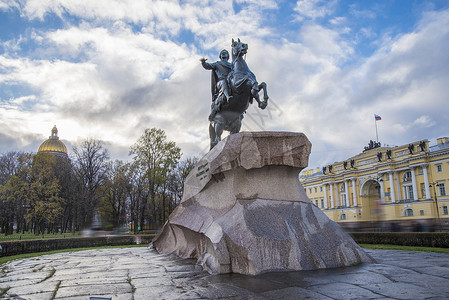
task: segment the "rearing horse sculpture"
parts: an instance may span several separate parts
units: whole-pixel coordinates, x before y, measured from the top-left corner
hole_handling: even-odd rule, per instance
[[[214,102],[212,109],[212,113],[209,118],[210,120],[209,130],[210,138],[210,145],[211,149],[221,140],[221,136],[224,130],[228,131],[232,134],[240,132],[242,123],[243,115],[255,98],[260,109],[265,109],[268,103],[267,86],[265,82],[258,84],[255,76],[250,70],[243,56],[247,53],[248,45],[239,40],[235,42],[233,38],[232,43],[232,70],[228,76],[228,85],[231,91],[232,97],[228,102],[222,92]],[[260,100],[259,93],[263,89],[263,100]]]

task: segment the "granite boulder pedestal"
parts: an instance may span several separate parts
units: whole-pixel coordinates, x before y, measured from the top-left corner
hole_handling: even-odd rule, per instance
[[[226,273],[257,274],[274,271],[308,270],[349,266],[372,260],[339,225],[332,221],[317,207],[309,199],[298,179],[299,171],[307,167],[311,144],[304,134],[288,132],[242,132],[228,136],[202,158],[188,176],[184,186],[183,199],[170,216],[162,230],[153,240],[153,247],[161,253],[173,253],[184,258],[197,258],[202,267],[211,273]]]

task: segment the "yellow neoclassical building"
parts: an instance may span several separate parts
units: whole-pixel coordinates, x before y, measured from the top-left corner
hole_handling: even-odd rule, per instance
[[[378,143],[371,141],[362,153],[343,161],[334,163],[321,168],[302,171],[299,178],[308,196],[316,206],[322,209],[329,218],[339,223],[350,230],[370,230],[374,229],[391,230],[449,230],[449,216],[448,212],[449,200],[446,189],[449,183],[449,139],[445,137],[437,139],[437,144],[430,145],[428,140],[417,141],[406,145],[391,147],[383,147]]]

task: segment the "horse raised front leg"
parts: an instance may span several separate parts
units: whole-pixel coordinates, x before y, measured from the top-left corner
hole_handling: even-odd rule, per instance
[[[258,87],[260,92],[261,89],[263,89],[264,96],[263,97],[265,101],[268,101],[269,97],[267,91],[267,86],[265,82],[261,82],[263,83],[260,83]]]
[[[263,82],[259,84],[258,87],[259,93],[262,88],[263,92],[264,95],[263,98],[265,100],[261,101],[260,100],[258,96],[256,99],[258,103],[261,109],[265,109],[268,103],[269,96],[268,95],[267,90],[267,86],[265,82]]]

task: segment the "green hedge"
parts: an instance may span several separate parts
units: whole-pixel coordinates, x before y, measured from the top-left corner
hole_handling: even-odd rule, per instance
[[[155,235],[139,235],[135,236],[131,235],[123,235],[121,236],[112,236],[90,237],[51,239],[30,240],[14,241],[8,241],[0,242],[0,245],[2,249],[0,253],[0,257],[29,253],[41,252],[64,249],[79,248],[105,246],[114,246],[140,244],[149,244],[154,236]]]
[[[440,248],[449,248],[449,232],[436,232],[432,233],[428,232],[355,232],[350,234],[357,243],[362,244],[385,244],[405,246],[439,247]]]
[[[148,235],[133,235],[111,236],[89,237],[54,239],[27,240],[17,241],[8,241],[0,242],[2,249],[0,253],[0,257],[28,253],[43,252],[53,250],[105,246],[114,246],[140,244],[149,244],[153,238],[154,234]],[[435,233],[407,232],[355,232],[350,234],[357,243],[362,244],[384,244],[408,246],[436,247],[443,248],[449,248],[449,232],[439,232]]]

